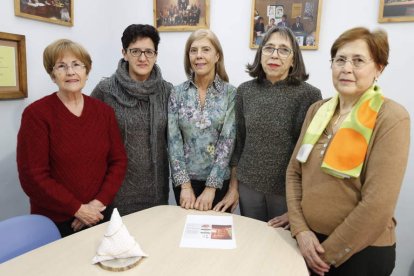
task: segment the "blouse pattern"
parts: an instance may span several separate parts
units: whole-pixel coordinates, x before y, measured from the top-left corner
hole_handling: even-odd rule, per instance
[[[204,107],[201,106],[198,90],[192,78],[174,88],[171,93],[168,106],[168,142],[170,163],[174,185],[178,186],[191,181],[189,179],[206,181],[206,186],[222,189],[223,181],[230,178],[229,161],[235,145],[235,100],[236,88],[222,80],[217,75],[207,90]]]

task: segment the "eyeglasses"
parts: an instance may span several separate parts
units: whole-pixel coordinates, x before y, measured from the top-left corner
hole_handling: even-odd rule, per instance
[[[143,54],[148,58],[153,58],[158,53],[154,50],[148,49],[142,50],[138,48],[131,48],[129,49],[128,49],[131,55],[135,57],[139,57]]]
[[[339,56],[341,57],[336,57],[330,60],[333,68],[342,68],[347,64],[345,63],[350,62],[354,69],[355,68],[361,68],[363,67],[372,61],[371,59],[369,60],[364,59],[360,57],[355,57],[351,59],[345,58],[347,57],[343,57]]]
[[[292,49],[286,47],[276,48],[272,46],[264,46],[262,49],[262,54],[266,56],[270,56],[273,55],[273,54],[276,50],[278,55],[280,58],[287,58],[292,53]]]
[[[202,47],[201,50],[201,54],[204,55],[210,55],[212,52],[213,51],[212,48],[208,47]],[[189,53],[189,55],[196,56],[194,55],[198,55],[199,51],[199,49],[197,48],[190,48]]]
[[[74,72],[79,73],[85,70],[86,66],[83,64],[79,62],[74,62],[70,65],[69,65],[65,63],[60,63],[56,64],[53,68],[54,70],[60,73],[67,73],[70,67]]]

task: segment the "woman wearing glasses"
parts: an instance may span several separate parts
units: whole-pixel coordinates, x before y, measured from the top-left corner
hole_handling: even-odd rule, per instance
[[[232,191],[229,187],[230,172],[229,167],[229,160],[233,150],[235,138],[234,98],[236,89],[228,83],[228,77],[224,65],[224,56],[219,40],[212,31],[203,29],[193,32],[187,40],[185,48],[184,65],[188,80],[174,88],[171,94],[168,107],[168,132],[169,154],[173,180],[175,197],[178,205],[187,209],[211,210],[219,201],[230,203],[220,209],[232,211],[236,207],[237,201],[228,202],[234,199]],[[229,194],[225,197],[228,190]]]
[[[321,98],[320,90],[305,82],[308,78],[300,50],[294,35],[288,28],[274,27],[268,31],[257,51],[254,62],[247,66],[247,70],[254,79],[240,85],[237,90],[236,103],[236,122],[237,136],[235,149],[231,163],[232,167],[232,183],[238,185],[240,197],[240,210],[242,215],[267,222],[274,227],[287,227],[288,223],[285,193],[285,175],[287,166],[294,147],[299,136],[302,124],[309,106]]]
[[[44,50],[43,61],[46,70],[58,87],[58,91],[31,104],[23,112],[17,143],[17,162],[20,181],[23,189],[30,198],[31,213],[45,215],[54,221],[63,237],[81,229],[109,219],[112,212],[111,204],[125,176],[127,158],[113,110],[102,102],[82,94],[92,63],[90,56],[81,45],[66,39],[61,39],[51,44]]]
[[[338,93],[330,99],[318,102],[311,107],[305,119],[301,134],[287,170],[287,198],[292,235],[296,237],[301,251],[309,267],[315,275],[372,275],[381,276],[390,275],[395,265],[395,229],[396,223],[393,214],[404,175],[408,156],[410,136],[410,118],[406,110],[399,104],[383,96],[381,88],[375,83],[388,63],[389,46],[386,33],[382,30],[371,32],[365,28],[355,28],[347,31],[338,37],[331,48],[333,85]]]
[[[114,109],[122,135],[128,158],[128,166],[125,179],[115,199],[115,205],[122,216],[131,213],[155,206],[168,204],[169,184],[169,174],[166,133],[167,129],[167,108],[169,93],[173,86],[163,79],[160,68],[156,64],[158,55],[157,51],[160,38],[156,29],[151,25],[134,24],[129,26],[124,30],[122,38],[122,50],[123,58],[119,61],[117,70],[112,76],[101,81],[90,95],[105,102]]]

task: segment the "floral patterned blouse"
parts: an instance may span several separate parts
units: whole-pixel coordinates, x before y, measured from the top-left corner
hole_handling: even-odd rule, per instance
[[[168,107],[168,137],[169,155],[174,185],[178,186],[192,180],[206,181],[206,186],[222,189],[223,181],[230,178],[229,160],[233,151],[235,142],[235,111],[234,111],[236,88],[222,80],[217,75],[207,90],[204,108],[201,107],[198,90],[192,78],[174,88],[170,96]]]

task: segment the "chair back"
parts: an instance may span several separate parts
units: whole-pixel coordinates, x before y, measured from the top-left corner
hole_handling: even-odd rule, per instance
[[[61,238],[60,232],[54,223],[48,218],[44,216],[31,214],[32,215],[25,215],[14,217],[1,221],[0,222],[0,263],[4,262],[10,259],[37,248]]]

